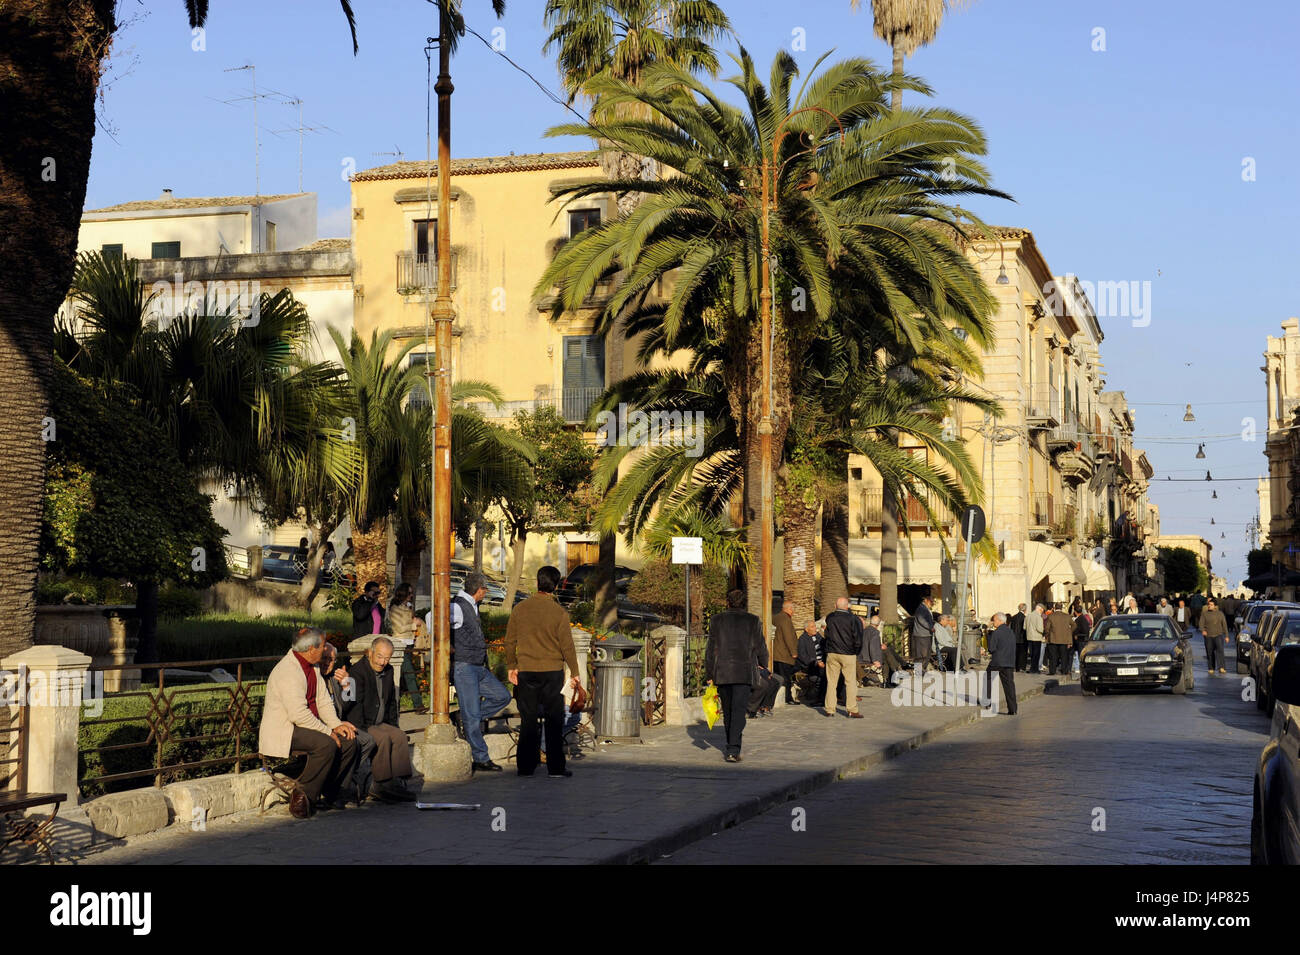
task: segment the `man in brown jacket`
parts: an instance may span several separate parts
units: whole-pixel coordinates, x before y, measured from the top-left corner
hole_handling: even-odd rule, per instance
[[[1225,654],[1225,638],[1228,632],[1226,618],[1214,598],[1210,598],[1200,616],[1200,627],[1203,633],[1207,658],[1208,673],[1213,676],[1216,671],[1221,674],[1228,672],[1224,666]]]
[[[1071,668],[1071,653],[1073,638],[1074,623],[1071,616],[1057,603],[1045,622],[1048,675],[1054,675],[1059,671],[1062,675],[1069,676]]]
[[[553,596],[561,578],[559,569],[545,565],[537,571],[537,592],[517,605],[510,614],[505,641],[505,655],[509,681],[516,686],[516,697],[521,723],[516,759],[518,776],[532,776],[540,760],[539,707],[545,721],[548,776],[553,778],[573,776],[565,767],[563,732],[565,709],[563,698],[564,668],[567,664],[575,688],[581,684],[569,615]]]
[[[786,600],[775,620],[775,639],[773,649],[774,672],[783,679],[785,704],[793,705],[791,691],[795,676],[798,671],[797,663],[798,637],[792,621],[794,606],[792,601]]]

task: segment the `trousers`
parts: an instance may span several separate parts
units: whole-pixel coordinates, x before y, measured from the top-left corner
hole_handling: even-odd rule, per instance
[[[340,739],[337,743],[332,735],[301,727],[294,726],[290,748],[291,755],[307,754],[307,765],[298,779],[298,783],[313,803],[322,798],[330,802],[334,801],[342,784],[347,780],[351,779],[358,755],[356,739]]]
[[[992,700],[992,687],[993,675],[995,671],[999,674],[1002,694],[1007,703],[1007,710],[1009,715],[1016,715],[1018,708],[1014,678],[1015,669],[1008,667],[990,667],[986,670],[985,681],[985,694],[987,699]]]
[[[742,739],[746,721],[748,703],[752,688],[749,684],[720,684],[718,688],[726,734],[726,755],[739,755],[741,751]]]
[[[565,710],[562,693],[564,678],[564,670],[551,671],[519,671],[516,698],[521,720],[516,759],[518,776],[532,776],[540,760],[541,732],[539,725],[539,709],[544,710],[549,775],[562,775],[565,770],[565,755],[563,741]]]
[[[396,778],[408,778],[413,773],[410,744],[405,732],[397,727],[386,723],[366,728],[368,735],[373,738],[376,747],[371,760],[371,765],[374,781],[381,784]]]

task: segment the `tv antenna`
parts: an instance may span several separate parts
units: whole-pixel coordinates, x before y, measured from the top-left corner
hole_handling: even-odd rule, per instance
[[[298,137],[298,193],[303,192],[303,133],[308,132],[326,132],[335,133],[336,131],[326,125],[310,126],[304,126],[302,114],[303,99],[296,97],[285,100],[285,105],[297,106],[298,112],[298,126],[280,130],[271,130],[272,134],[279,136],[296,132]]]
[[[258,94],[256,83],[256,70],[255,65],[249,64],[244,66],[225,69],[223,72],[251,71],[252,91],[251,95],[238,97],[219,101],[232,106],[238,103],[251,100],[253,108],[253,120],[255,139],[255,195],[260,197],[260,128],[258,124],[257,113],[258,99],[278,99],[282,102],[290,98],[286,95],[273,90]]]
[[[395,144],[393,152],[375,152],[371,155],[377,157],[388,156],[395,157],[400,163],[404,158],[404,152]]]

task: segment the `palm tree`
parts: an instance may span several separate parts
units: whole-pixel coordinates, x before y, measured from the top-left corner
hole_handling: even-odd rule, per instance
[[[904,68],[904,58],[935,39],[945,11],[950,8],[966,6],[971,0],[870,0],[873,14],[875,36],[891,45],[893,56],[893,73],[901,78]],[[901,87],[895,87],[891,104],[895,110],[901,108]],[[862,0],[851,0],[851,8],[855,11],[860,8]]]
[[[759,289],[761,209],[754,191],[765,159],[776,146],[775,208],[771,213],[773,250],[778,258],[773,445],[778,461],[791,413],[791,381],[819,327],[830,321],[837,295],[848,290],[836,276],[853,274],[864,316],[905,341],[920,342],[938,326],[980,327],[989,302],[988,291],[939,223],[955,226],[957,211],[945,200],[964,193],[996,195],[978,158],[985,150],[983,135],[967,118],[939,108],[891,114],[884,98],[895,82],[862,59],[834,62],[793,92],[798,67],[788,53],[777,54],[767,86],[759,79],[747,51],[741,51],[741,75],[731,81],[744,100],[734,107],[684,70],[659,63],[647,69],[639,89],[609,77],[594,77],[586,86],[610,107],[639,102],[653,113],[650,119],[566,125],[550,131],[556,135],[586,135],[653,159],[677,174],[653,182],[594,179],[557,190],[559,198],[576,198],[601,192],[640,189],[645,197],[632,212],[582,233],[564,246],[538,283],[539,293],[556,286],[555,315],[578,310],[604,275],[621,268],[623,279],[597,315],[598,332],[637,313],[667,278],[673,291],[661,313],[664,345],[670,350],[690,344],[685,331],[703,324],[720,349],[722,375],[747,477],[759,474],[758,425],[765,415],[760,374]],[[758,548],[758,481],[746,479],[744,489],[751,547]],[[927,91],[918,80],[901,78],[907,88]],[[751,587],[751,611],[758,601]]]

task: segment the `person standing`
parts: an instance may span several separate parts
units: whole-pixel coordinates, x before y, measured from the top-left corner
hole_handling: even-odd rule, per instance
[[[745,591],[736,588],[727,594],[727,610],[710,617],[708,640],[705,653],[705,671],[708,682],[718,687],[726,735],[725,762],[741,762],[742,740],[749,700],[759,667],[767,666],[767,652],[759,617],[744,610],[747,598]]]
[[[1181,634],[1186,631],[1191,624],[1190,616],[1190,612],[1186,605],[1186,601],[1181,598],[1178,601],[1178,605],[1174,613],[1174,620],[1177,631]]]
[[[775,620],[775,638],[773,648],[773,667],[776,674],[783,680],[785,704],[793,704],[792,685],[797,672],[798,640],[792,617],[794,606],[793,601],[785,600]]]
[[[1044,607],[1043,603],[1036,603],[1033,611],[1026,615],[1027,672],[1036,674],[1041,672],[1042,666],[1043,640],[1045,623],[1043,613]]]
[[[845,705],[848,718],[859,719],[863,717],[858,709],[857,688],[857,658],[863,647],[863,627],[858,617],[849,611],[849,601],[847,597],[839,597],[836,601],[836,609],[826,616],[825,638],[827,694],[824,714],[828,717],[836,715],[837,709],[832,700],[831,691],[842,676],[845,686]]]
[[[931,655],[935,623],[931,608],[933,601],[932,595],[926,594],[915,611],[912,627],[912,658],[914,665],[919,662],[922,674],[924,673]]]
[[[353,601],[351,608],[353,623],[352,637],[375,635],[382,633],[384,628],[384,611],[379,599],[380,587],[377,582],[371,581],[366,583],[361,594]]]
[[[411,695],[414,709],[418,712],[425,710],[411,653],[415,637],[415,620],[413,606],[413,588],[409,583],[404,582],[395,589],[385,617],[385,626],[388,633],[396,640],[402,641],[403,654],[400,666],[400,681],[405,691]]]
[[[1219,608],[1214,598],[1210,598],[1200,616],[1200,628],[1203,634],[1207,656],[1208,673],[1213,676],[1216,671],[1224,675],[1227,671],[1224,665],[1226,649],[1225,640],[1227,633],[1227,624],[1225,615]]]
[[[985,677],[985,692],[988,699],[993,700],[992,680],[995,671],[999,675],[1002,693],[1007,702],[1008,715],[1017,715],[1018,705],[1014,678],[1015,666],[1016,644],[1014,631],[1007,625],[1005,615],[1001,613],[995,613],[990,622],[994,628],[988,636],[988,646],[990,658]]]
[[[1162,615],[1168,618],[1173,618],[1175,611],[1173,605],[1169,603],[1167,596],[1162,596],[1157,607],[1157,612]]]
[[[518,776],[532,776],[540,760],[539,711],[544,712],[548,755],[548,777],[571,777],[573,772],[566,768],[563,734],[565,711],[563,700],[564,669],[567,664],[573,688],[581,686],[569,615],[554,597],[561,575],[557,568],[547,565],[537,570],[537,592],[516,605],[509,617],[505,642],[505,656],[509,681],[516,686],[516,696],[521,722],[516,759]]]
[[[1074,624],[1068,613],[1057,604],[1045,622],[1046,639],[1047,647],[1048,675],[1054,675],[1058,673],[1068,677],[1070,670],[1069,652],[1072,644]]]
[[[1020,603],[1016,614],[1012,615],[1007,622],[1016,638],[1016,650],[1015,665],[1017,670],[1026,669],[1028,656],[1026,629],[1026,604]]]
[[[487,650],[478,610],[479,605],[488,592],[486,579],[482,573],[472,572],[466,576],[464,587],[451,602],[451,639],[453,658],[453,678],[460,710],[462,730],[471,748],[473,771],[501,771],[502,767],[492,761],[483,735],[483,721],[497,714],[510,703],[511,694],[487,667]]]

